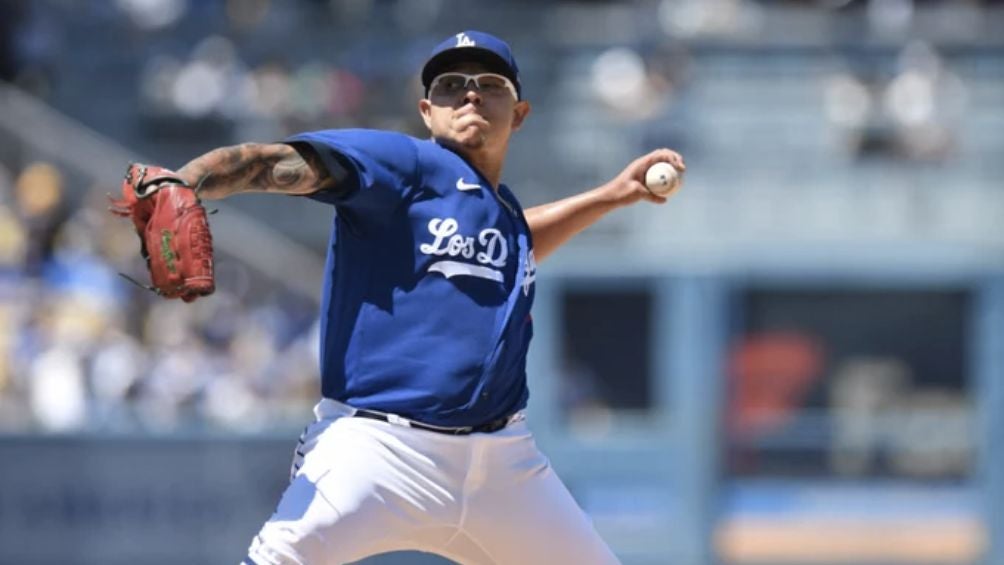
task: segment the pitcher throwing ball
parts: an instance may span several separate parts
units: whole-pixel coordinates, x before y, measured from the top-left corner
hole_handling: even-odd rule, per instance
[[[201,228],[153,225],[182,215],[150,212],[153,197],[201,212],[199,201],[254,191],[304,195],[337,209],[331,232],[320,314],[322,397],[295,451],[290,483],[273,514],[252,541],[245,564],[340,564],[388,551],[417,550],[439,554],[463,564],[580,565],[618,563],[535,444],[523,413],[527,400],[526,356],[532,333],[531,309],[537,263],[613,209],[643,201],[662,203],[666,199],[644,188],[645,172],[658,161],[685,169],[680,155],[665,148],[634,160],[617,177],[591,191],[524,211],[501,177],[510,138],[530,115],[530,104],[523,98],[518,67],[507,43],[486,33],[469,31],[450,37],[433,50],[420,75],[426,92],[417,107],[432,136],[427,140],[373,129],[306,132],[275,144],[247,144],[213,150],[175,171],[134,165],[115,211],[134,216],[159,294],[193,300],[212,291],[209,235]],[[178,249],[188,232],[197,234],[197,250]],[[193,191],[197,198],[167,197]]]

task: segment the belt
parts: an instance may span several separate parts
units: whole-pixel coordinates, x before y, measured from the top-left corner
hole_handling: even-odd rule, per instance
[[[474,433],[493,433],[503,429],[513,420],[515,415],[505,416],[477,426],[449,427],[438,426],[404,418],[400,416],[367,409],[355,409],[352,416],[382,421],[398,425],[449,435],[468,435]]]

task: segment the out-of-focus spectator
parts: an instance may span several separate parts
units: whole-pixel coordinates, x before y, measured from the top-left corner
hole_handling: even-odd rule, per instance
[[[832,468],[839,474],[860,475],[869,472],[881,450],[884,428],[881,419],[895,405],[897,397],[910,384],[909,368],[899,360],[887,358],[851,358],[837,368],[830,385],[830,394],[833,412],[834,434],[830,455]]]
[[[773,332],[748,336],[734,346],[729,359],[729,369],[732,405],[728,412],[732,417],[730,432],[734,438],[755,438],[769,433],[790,422],[800,409],[803,400],[813,384],[821,378],[824,354],[821,346],[810,336],[794,333]]]
[[[27,235],[20,221],[13,211],[0,199],[0,268],[7,270],[15,270],[20,271],[25,262],[25,251],[27,247]]]
[[[923,42],[912,42],[904,47],[898,58],[899,71],[886,88],[883,101],[886,110],[893,118],[900,142],[901,151],[905,157],[916,160],[942,160],[954,153],[959,123],[965,111],[967,94],[965,86],[959,77],[947,67],[946,62],[931,45]]]
[[[35,430],[61,433],[88,429],[169,431],[184,427],[222,427],[235,431],[253,431],[285,417],[298,422],[316,398],[318,328],[312,313],[280,294],[255,297],[246,271],[222,269],[220,277],[241,278],[209,298],[190,305],[166,301],[126,283],[115,270],[131,271],[137,278],[147,276],[137,255],[138,242],[129,224],[106,218],[103,192],[75,204],[72,216],[65,213],[63,173],[52,163],[33,163],[16,172],[14,191],[0,174],[0,323],[0,430]]]
[[[265,63],[252,70],[249,79],[248,87],[250,91],[250,108],[257,115],[267,117],[278,117],[289,113],[291,106],[290,84],[291,78],[288,68],[281,62],[274,60]]]
[[[25,252],[25,272],[29,275],[39,275],[43,266],[51,257],[54,250],[54,241],[65,212],[63,200],[64,195],[63,176],[54,165],[44,162],[37,162],[26,167],[17,178],[15,188],[15,201],[17,213],[25,229],[28,243]]]
[[[47,305],[45,316],[42,320],[42,345],[30,361],[27,376],[27,392],[36,422],[42,430],[60,432],[78,430],[86,425],[88,414],[88,401],[83,357],[86,353],[92,335],[99,330],[100,314],[67,299],[55,299]]]
[[[658,9],[658,19],[664,33],[671,36],[692,38],[706,36],[732,36],[743,35],[754,32],[759,28],[762,18],[759,3],[746,0],[661,0]]]
[[[855,72],[843,68],[829,75],[824,91],[827,117],[853,155],[866,158],[877,157],[918,161],[941,161],[951,157],[955,152],[960,125],[967,105],[967,90],[964,84],[932,46],[922,42],[913,42],[905,46],[897,57],[895,72],[891,75],[870,67]]]
[[[201,121],[214,121],[239,128],[241,138],[266,139],[282,138],[291,132],[308,128],[364,125],[366,121],[367,83],[353,71],[332,64],[328,59],[316,58],[292,66],[279,59],[268,59],[250,68],[240,57],[233,42],[222,36],[211,36],[195,45],[186,60],[165,54],[150,58],[142,70],[139,91],[147,117],[154,119],[160,134],[165,123],[197,123]]]
[[[20,410],[14,393],[15,383],[15,367],[13,362],[17,340],[17,332],[21,324],[17,318],[18,313],[15,307],[4,300],[0,300],[0,428],[12,428],[17,422],[27,420],[24,416],[19,414]]]
[[[117,6],[128,15],[136,26],[145,31],[153,31],[171,26],[182,18],[188,9],[188,0],[116,0]]]
[[[643,122],[666,114],[678,95],[687,75],[688,55],[684,50],[676,46],[668,46],[646,53],[626,47],[613,47],[601,53],[593,62],[590,72],[590,82],[594,95],[613,116],[621,120],[632,122]]]
[[[14,1],[4,3],[11,12],[0,12],[3,20],[9,15],[12,19],[13,27],[9,30],[2,29],[4,37],[3,41],[11,45],[11,59],[12,82],[27,91],[44,98],[51,94],[55,74],[56,60],[63,48],[60,23],[53,7],[46,2]]]
[[[90,416],[96,427],[113,430],[137,427],[136,419],[129,407],[137,395],[137,389],[145,377],[148,366],[148,355],[139,341],[120,327],[113,326],[106,329],[95,343],[95,347],[88,368],[92,407]]]
[[[883,468],[889,468],[900,474],[918,477],[935,478],[959,476],[971,466],[972,411],[963,396],[954,391],[917,387],[910,369],[902,360],[892,357],[855,357],[846,360],[838,367],[830,382],[829,392],[831,404],[833,433],[829,456],[831,466],[838,474],[857,477],[872,474]]]
[[[591,72],[591,84],[596,95],[604,105],[619,115],[631,120],[640,120],[652,116],[662,99],[659,92],[652,88],[645,62],[639,53],[629,48],[616,47],[608,50],[597,57],[593,64]]]

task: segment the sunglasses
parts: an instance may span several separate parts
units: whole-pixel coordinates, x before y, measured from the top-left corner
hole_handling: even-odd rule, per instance
[[[448,72],[439,75],[430,83],[429,94],[451,97],[456,96],[469,90],[468,84],[473,83],[475,89],[485,95],[497,95],[508,91],[514,99],[518,101],[518,94],[510,79],[500,74],[492,73],[467,74],[458,72]]]

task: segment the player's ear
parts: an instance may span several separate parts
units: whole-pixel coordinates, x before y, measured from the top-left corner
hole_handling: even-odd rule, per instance
[[[512,130],[515,131],[519,129],[524,121],[530,113],[531,109],[530,103],[524,100],[520,100],[514,106],[513,111]]]
[[[424,98],[419,100],[418,104],[418,108],[424,122],[427,128],[431,131],[432,127],[431,118],[431,110],[432,106],[431,102],[427,99]]]

